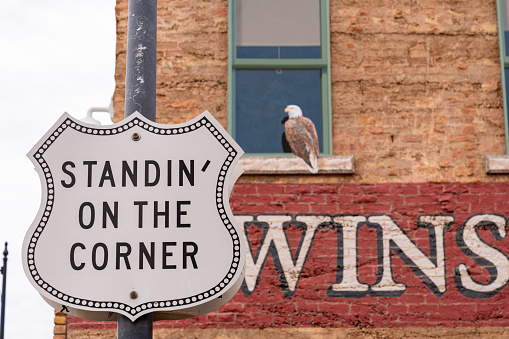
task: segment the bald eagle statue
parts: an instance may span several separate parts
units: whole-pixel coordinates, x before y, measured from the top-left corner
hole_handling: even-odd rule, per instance
[[[293,153],[297,156],[303,159],[311,173],[318,173],[318,160],[320,153],[318,139],[316,129],[313,123],[310,119],[303,117],[303,113],[299,106],[293,105],[289,105],[285,108],[285,112],[288,113],[288,119],[285,123],[285,135],[288,143]]]

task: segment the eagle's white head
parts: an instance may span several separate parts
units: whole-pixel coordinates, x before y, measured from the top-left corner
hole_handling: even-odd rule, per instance
[[[285,108],[285,112],[288,113],[289,117],[289,118],[293,118],[302,117],[303,115],[302,111],[300,107],[296,105],[289,105]]]

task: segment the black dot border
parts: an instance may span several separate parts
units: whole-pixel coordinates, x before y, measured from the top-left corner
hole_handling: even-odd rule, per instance
[[[113,309],[126,312],[134,316],[146,310],[168,309],[168,307],[189,306],[218,294],[228,285],[240,268],[240,238],[227,213],[224,206],[224,194],[228,200],[228,195],[225,191],[226,174],[234,162],[239,153],[227,140],[207,117],[202,117],[191,125],[180,127],[166,128],[156,127],[138,118],[132,120],[120,126],[112,128],[96,128],[82,125],[68,118],[63,121],[48,137],[32,156],[40,166],[46,181],[46,204],[41,218],[31,237],[26,255],[29,271],[34,281],[44,290],[60,300],[64,304],[77,307],[86,307],[97,311]],[[54,202],[54,180],[48,165],[44,157],[45,152],[57,138],[70,128],[82,133],[103,136],[115,135],[129,130],[137,125],[150,133],[161,135],[175,135],[193,132],[201,128],[206,128],[229,154],[223,163],[217,178],[216,191],[216,207],[224,226],[229,232],[233,245],[233,258],[228,271],[224,278],[212,288],[200,293],[186,298],[146,302],[135,307],[120,302],[108,301],[99,301],[77,298],[63,292],[51,286],[39,275],[35,262],[34,253],[39,238],[50,218]]]

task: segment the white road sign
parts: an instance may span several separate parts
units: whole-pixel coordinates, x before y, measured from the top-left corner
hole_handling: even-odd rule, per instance
[[[207,111],[194,119],[180,125],[164,125],[153,123],[137,113],[119,123],[108,126],[88,125],[64,114],[28,154],[41,178],[42,198],[40,210],[25,237],[22,254],[25,273],[32,284],[54,308],[83,318],[113,320],[119,312],[133,320],[146,313],[154,312],[156,319],[183,318],[208,312],[226,303],[238,290],[244,276],[245,247],[229,205],[229,193],[239,174],[235,164],[244,152]]]

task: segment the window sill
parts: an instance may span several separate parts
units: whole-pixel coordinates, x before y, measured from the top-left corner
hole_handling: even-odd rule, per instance
[[[486,174],[509,174],[509,155],[495,155],[493,156],[485,156],[484,160],[485,170]]]
[[[303,160],[296,157],[243,157],[239,162],[244,169],[244,174],[253,174],[257,175],[264,174],[311,174]],[[319,158],[319,170],[318,174],[355,174],[354,163],[354,156],[325,156]]]

